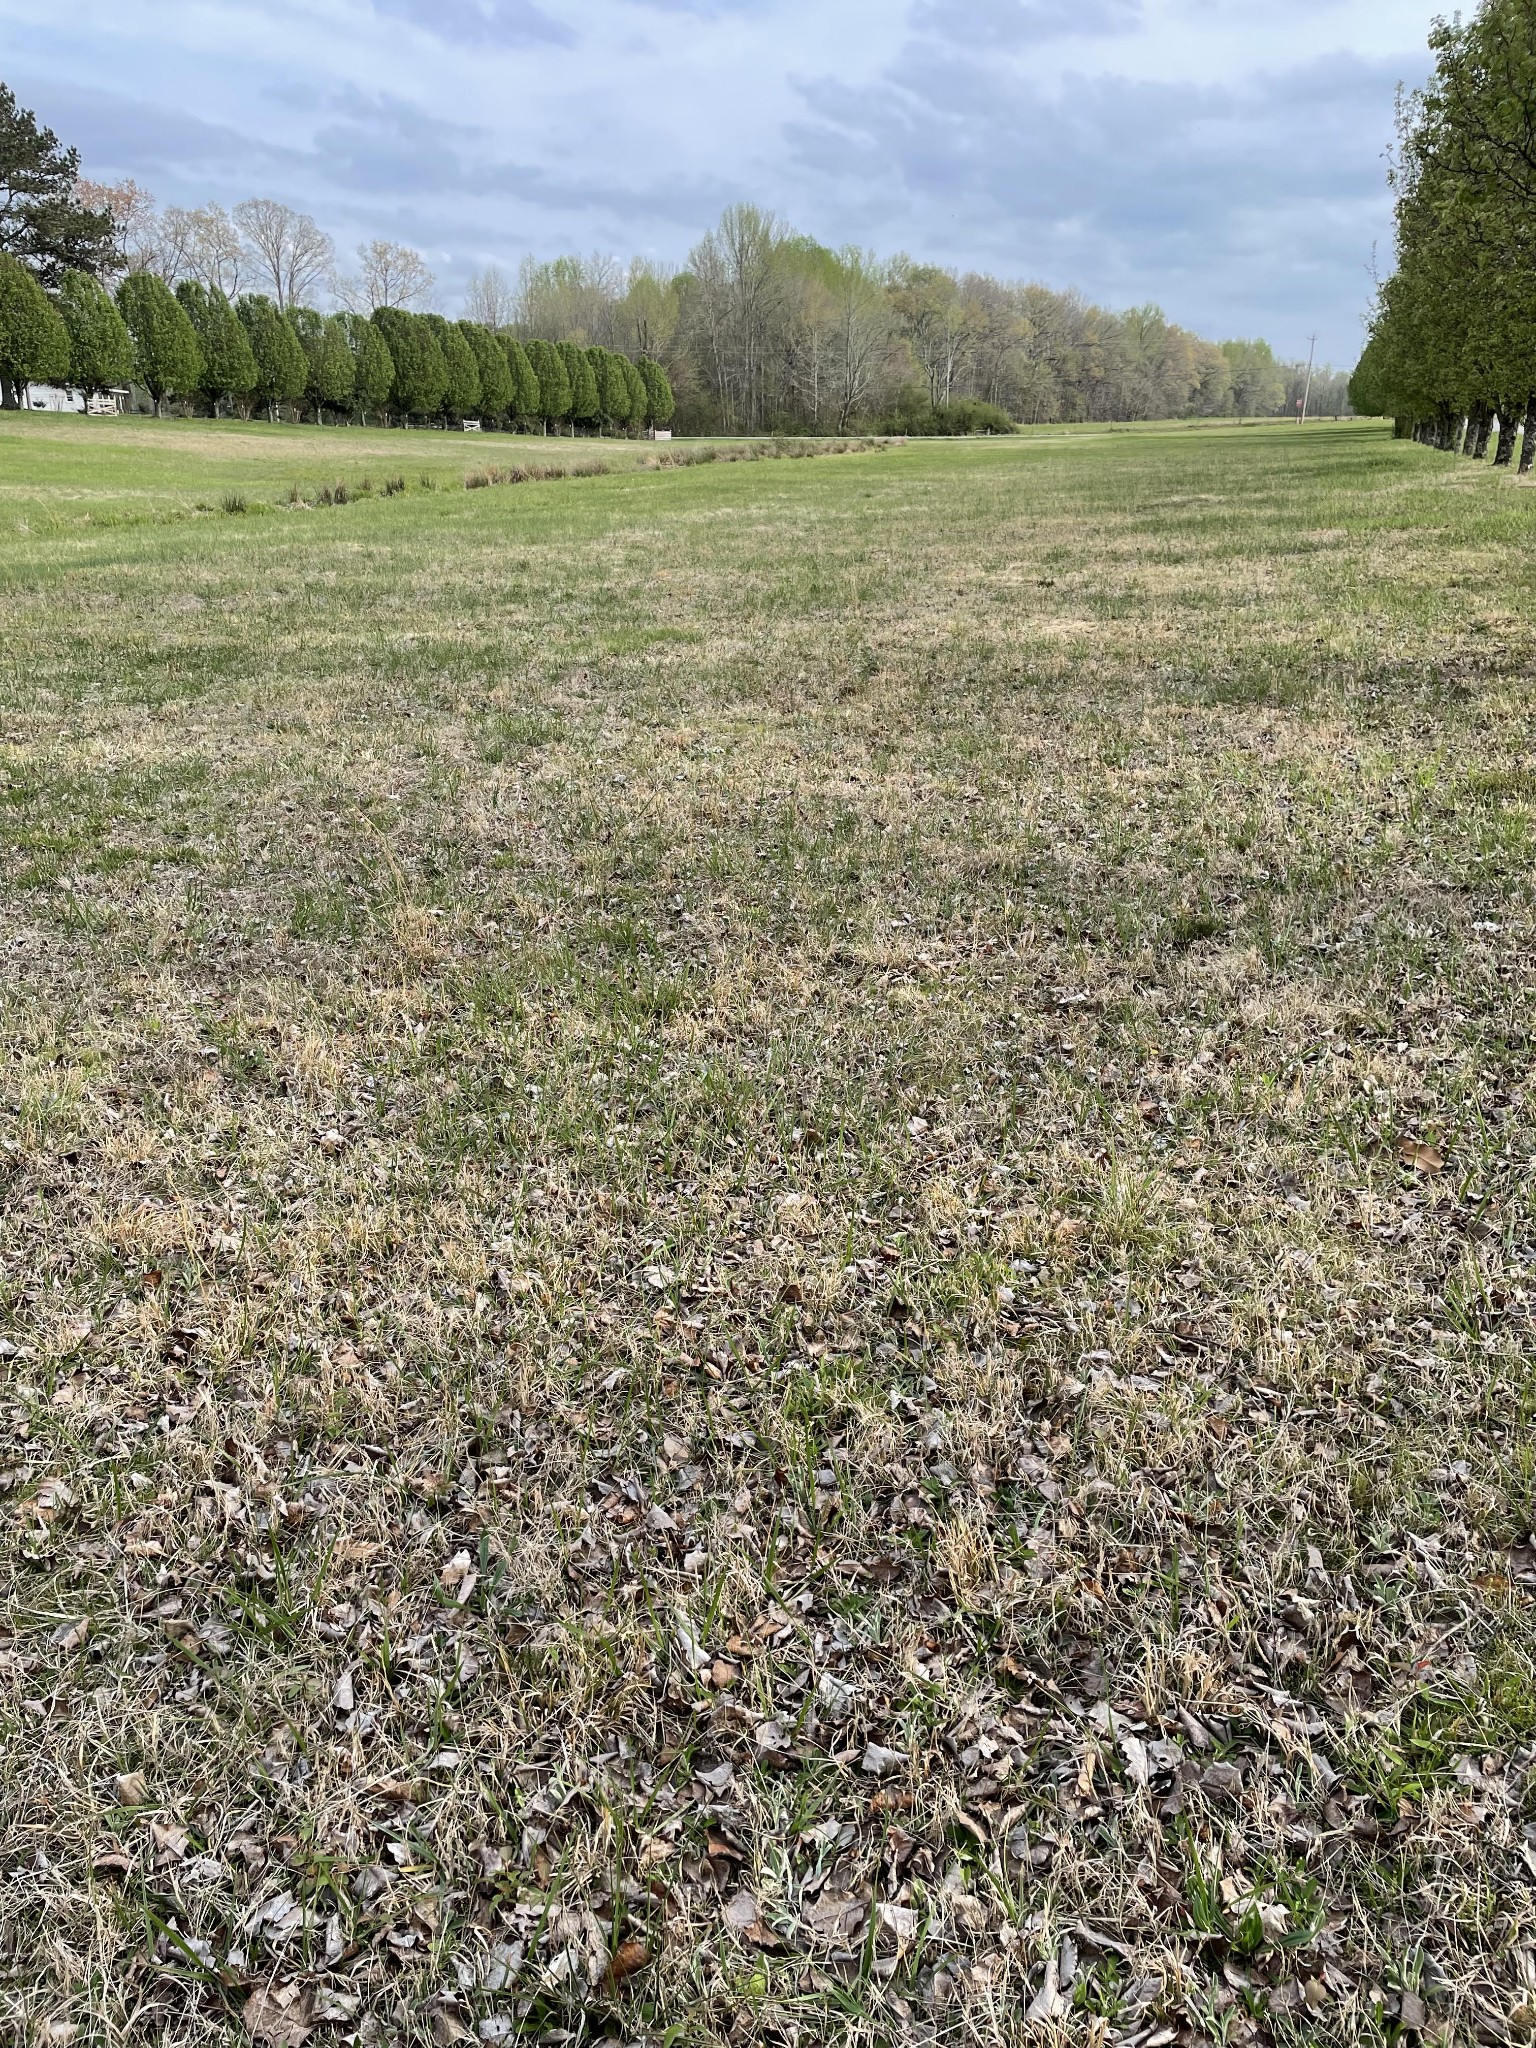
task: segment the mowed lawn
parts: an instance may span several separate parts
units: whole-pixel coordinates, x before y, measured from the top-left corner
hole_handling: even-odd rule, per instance
[[[0,1614],[0,2017],[18,2043],[157,2043],[1226,2043],[1516,2040],[1536,2026],[1532,1075],[1536,494],[1363,424],[1026,438],[462,489],[482,450],[423,435],[374,436],[14,419],[0,421]]]

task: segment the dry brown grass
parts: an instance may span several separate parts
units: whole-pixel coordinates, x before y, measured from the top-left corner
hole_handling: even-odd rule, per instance
[[[1536,2022],[1531,1873],[1530,1026],[1529,552],[1514,494],[1359,430],[1042,448],[908,449],[854,461],[592,478],[577,491],[449,493],[16,552],[3,580],[0,1368],[6,1376],[0,2001],[17,2040],[88,2044],[462,2040],[1227,2043],[1513,2038]]]

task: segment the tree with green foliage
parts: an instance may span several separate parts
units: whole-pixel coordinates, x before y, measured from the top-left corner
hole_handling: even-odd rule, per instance
[[[245,328],[222,290],[186,279],[176,286],[176,296],[196,332],[201,358],[199,389],[210,402],[216,419],[224,402],[247,400],[258,384],[257,366]]]
[[[1523,425],[1522,471],[1536,458],[1536,156],[1536,16],[1527,0],[1488,0],[1470,17],[1437,21],[1429,39],[1436,63],[1428,86],[1402,101],[1392,181],[1396,195],[1397,269],[1380,289],[1367,350],[1351,384],[1351,399],[1394,417],[1398,432],[1439,449],[1483,458],[1496,420],[1495,464],[1510,463]]]
[[[339,321],[306,307],[293,308],[287,316],[303,350],[307,366],[305,395],[315,411],[316,425],[324,425],[324,409],[340,410],[349,406],[354,395],[355,367],[347,336]]]
[[[32,113],[20,106],[11,90],[0,83],[0,252],[21,261],[45,286],[57,286],[70,268],[99,277],[111,273],[116,257],[116,232],[111,213],[82,205],[75,193],[80,170],[78,150],[64,147],[52,131],[40,126]]]
[[[460,328],[440,314],[429,313],[422,316],[430,327],[438,344],[445,368],[446,378],[440,408],[444,422],[478,416],[481,402],[479,374],[474,353]]]
[[[482,324],[469,320],[461,320],[456,324],[475,360],[479,384],[479,409],[483,419],[498,424],[504,421],[513,409],[514,383],[506,352],[497,336]]]
[[[571,394],[569,416],[574,426],[595,428],[600,418],[601,405],[595,377],[586,351],[575,343],[561,342],[555,345],[569,380]]]
[[[353,368],[352,405],[364,426],[370,413],[382,413],[388,407],[395,380],[394,363],[382,332],[372,319],[357,312],[343,312],[335,317],[352,356]]]
[[[632,403],[631,389],[624,373],[624,359],[615,352],[602,347],[590,347],[585,353],[593,375],[597,396],[599,421],[614,429],[623,429],[630,422]]]
[[[1227,361],[1231,378],[1234,411],[1240,416],[1256,416],[1272,414],[1284,395],[1284,374],[1269,344],[1262,340],[1238,340],[1223,341],[1219,346]]]
[[[395,369],[390,403],[400,418],[430,418],[441,414],[449,381],[448,370],[434,330],[427,317],[396,308],[379,307],[372,316],[387,345]]]
[[[133,341],[118,309],[97,279],[80,270],[65,271],[55,301],[68,333],[70,353],[69,382],[90,397],[127,385],[133,376]]]
[[[133,339],[136,377],[148,389],[157,417],[162,416],[165,395],[190,396],[198,390],[202,367],[201,352],[195,330],[185,310],[162,279],[150,272],[135,272],[124,279],[118,289],[117,304]]]
[[[668,426],[675,415],[675,399],[670,382],[662,366],[649,357],[642,357],[636,367],[646,392],[645,424],[652,428]]]
[[[626,356],[621,355],[617,359],[628,390],[629,402],[628,423],[633,430],[642,430],[647,423],[648,397],[647,388],[636,364]]]
[[[70,340],[67,326],[31,273],[14,257],[0,252],[0,400],[8,410],[18,408],[25,385],[33,381],[66,379],[70,370]]]
[[[543,419],[540,381],[527,349],[512,336],[503,334],[497,337],[507,362],[512,389],[512,396],[507,409],[513,420],[529,425]]]
[[[572,417],[573,395],[569,373],[563,355],[555,345],[545,340],[537,339],[529,343],[526,352],[539,387],[539,401],[537,413],[547,434]]]
[[[252,388],[256,400],[267,408],[269,421],[276,422],[280,405],[301,401],[306,393],[309,370],[306,354],[292,325],[269,296],[251,293],[241,297],[235,309],[245,329],[255,363],[256,381]]]

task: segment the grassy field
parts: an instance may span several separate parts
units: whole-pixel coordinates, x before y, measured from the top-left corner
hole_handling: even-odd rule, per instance
[[[712,460],[751,444],[726,439],[664,448],[644,442],[434,432],[271,426],[263,422],[127,418],[105,422],[71,414],[9,414],[0,425],[0,541],[14,533],[52,538],[96,527],[152,522],[179,523],[211,514],[269,514],[275,509],[331,508],[339,491],[365,498],[463,487],[465,477],[514,464],[556,469],[581,477],[601,468],[626,470],[695,460],[706,447]]]
[[[0,1484],[0,2017],[27,2044],[597,2042],[1198,2044],[1517,2040],[1536,2030],[1532,1074],[1536,497],[1365,425],[942,445],[464,491],[461,444],[311,434],[0,421]],[[405,495],[319,506],[312,487],[370,464],[413,480]],[[269,517],[189,513],[259,487]]]

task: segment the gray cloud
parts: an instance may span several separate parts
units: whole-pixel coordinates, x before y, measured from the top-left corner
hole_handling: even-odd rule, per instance
[[[508,48],[548,45],[573,46],[578,39],[571,28],[529,0],[371,0],[376,13],[421,27],[448,43],[469,47]]]
[[[909,21],[913,30],[968,45],[979,43],[1019,47],[1069,36],[1104,36],[1121,34],[1135,27],[1141,19],[1144,0],[920,0]]]
[[[364,192],[426,194],[471,189],[481,181],[471,174],[462,152],[467,147],[485,147],[477,129],[440,119],[406,100],[390,94],[368,97],[351,88],[334,97],[332,105],[343,117],[316,130],[313,147],[319,173],[344,188]]]
[[[9,81],[24,105],[33,106],[56,132],[81,146],[88,172],[95,166],[123,167],[137,177],[289,177],[305,165],[304,155],[238,129],[134,96],[51,82],[30,91],[26,79],[13,74]]]
[[[1233,85],[1201,86],[1098,76],[1067,79],[1059,89],[1037,86],[1018,70],[925,41],[908,47],[877,85],[860,89],[823,79],[804,86],[807,117],[791,125],[788,139],[810,182],[858,199],[872,227],[903,215],[932,251],[963,246],[1012,275],[1036,275],[1120,299],[1162,297],[1176,317],[1208,326],[1287,315],[1296,323],[1325,319],[1341,355],[1354,345],[1354,309],[1363,303],[1361,222],[1382,203],[1380,133],[1400,66],[1340,56]]]

